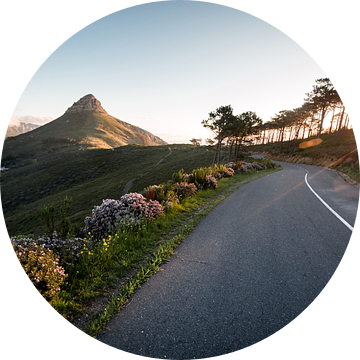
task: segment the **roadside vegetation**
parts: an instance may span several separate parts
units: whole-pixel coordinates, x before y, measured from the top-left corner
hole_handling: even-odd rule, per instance
[[[17,256],[33,284],[57,311],[72,322],[82,316],[95,300],[109,293],[108,303],[87,322],[84,331],[92,335],[96,335],[115,311],[119,310],[125,304],[129,297],[171,254],[173,250],[185,237],[202,217],[206,215],[215,205],[231,192],[248,182],[278,170],[277,166],[269,160],[247,158],[238,162],[217,166],[196,168],[187,173],[182,169],[172,174],[171,180],[144,188],[142,192],[125,194],[116,199],[104,198],[100,205],[95,205],[90,215],[83,219],[84,225],[81,236],[76,235],[69,216],[72,204],[77,201],[66,196],[58,212],[53,204],[45,205],[41,210],[44,232],[42,236],[13,236],[11,240]]]
[[[279,111],[270,121],[264,123],[254,112],[249,111],[235,116],[230,105],[220,107],[213,112],[209,113],[209,118],[202,122],[203,126],[211,130],[214,138],[206,139],[207,144],[216,144],[217,153],[217,164],[220,160],[220,154],[227,153],[227,161],[236,161],[239,152],[245,148],[249,151],[267,154],[269,158],[291,162],[296,162],[332,168],[345,174],[355,181],[359,182],[359,164],[357,148],[354,136],[345,107],[339,95],[328,78],[316,79],[311,92],[306,93],[303,104],[297,108]],[[325,129],[325,119],[330,119],[329,126]],[[213,164],[216,160],[216,154],[214,155]]]
[[[211,165],[213,151],[212,147],[184,145],[150,146],[128,145],[113,149],[95,149],[81,151],[75,148],[65,153],[54,153],[51,157],[21,166],[21,161],[17,167],[9,166],[11,170],[1,173],[2,204],[7,227],[10,236],[21,234],[26,235],[41,235],[43,228],[42,224],[39,220],[39,209],[51,203],[55,206],[55,218],[59,218],[59,211],[63,201],[66,196],[73,198],[72,209],[70,216],[73,226],[79,229],[83,226],[83,219],[91,214],[91,210],[94,205],[100,205],[103,199],[109,198],[118,199],[127,192],[140,192],[150,184],[164,183],[171,178],[172,174],[182,168],[188,172],[195,168]]]
[[[336,133],[326,134],[322,134],[320,143],[317,147],[318,140],[317,135],[306,139],[297,139],[295,144],[294,151],[286,151],[289,147],[293,146],[293,141],[285,141],[281,153],[278,143],[274,143],[255,145],[250,147],[252,152],[266,154],[268,159],[297,163],[320,166],[332,169],[340,172],[346,175],[358,183],[360,182],[359,163],[358,153],[354,134],[352,129],[344,129],[337,138]]]

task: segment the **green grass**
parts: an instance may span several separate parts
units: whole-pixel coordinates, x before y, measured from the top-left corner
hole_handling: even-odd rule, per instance
[[[124,306],[131,294],[158,269],[159,265],[169,257],[174,249],[182,242],[195,226],[213,207],[238,188],[249,182],[278,170],[253,171],[246,174],[238,174],[233,177],[219,180],[217,190],[204,190],[199,192],[191,198],[186,198],[180,203],[171,208],[161,217],[141,228],[136,231],[124,231],[105,239],[106,246],[102,240],[97,247],[89,253],[83,254],[75,268],[70,272],[67,284],[51,303],[54,308],[71,321],[81,315],[93,300],[105,293],[107,288],[116,287],[118,279],[136,270],[135,275],[113,295],[104,309],[91,320],[84,331],[91,335],[96,335],[113,314]]]
[[[164,182],[171,179],[172,174],[182,168],[186,171],[190,171],[198,167],[211,165],[213,153],[206,147],[195,147],[191,145],[174,145],[150,147],[130,145],[110,150],[105,149],[80,151],[69,151],[65,156],[61,153],[43,161],[36,162],[1,173],[2,202],[5,219],[10,236],[20,234],[41,234],[44,229],[39,221],[41,208],[45,205],[54,203],[57,218],[60,206],[66,195],[73,198],[72,209],[70,216],[73,226],[82,227],[85,216],[90,215],[93,207],[100,204],[103,199],[109,198],[118,199],[123,195],[126,188],[131,182],[128,192],[140,192],[147,186]],[[169,147],[173,151],[168,157],[169,152]]]

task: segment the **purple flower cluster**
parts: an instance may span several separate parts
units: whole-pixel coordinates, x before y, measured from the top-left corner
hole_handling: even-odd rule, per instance
[[[46,245],[44,247],[52,250],[59,255],[60,260],[60,264],[65,267],[74,267],[74,266],[80,255],[85,241],[83,238],[71,238],[69,235],[65,240],[61,239],[60,235],[56,231],[50,236],[43,236],[38,238],[37,242]]]
[[[147,200],[143,195],[136,193],[131,193],[123,196],[118,200],[107,199],[103,201],[102,205],[95,207],[92,212],[92,217],[85,217],[85,232],[90,234],[96,238],[100,238],[110,232],[116,231],[119,226],[124,227],[132,225],[138,225],[145,221],[152,221],[158,216],[163,215],[164,209],[162,205],[157,200]]]
[[[109,230],[109,226],[115,223],[116,219],[116,215],[120,212],[122,205],[121,200],[105,199],[100,206],[95,206],[92,211],[92,215],[90,218],[89,216],[85,218],[85,224],[84,231],[87,235],[89,233],[95,237],[98,238],[105,235]]]

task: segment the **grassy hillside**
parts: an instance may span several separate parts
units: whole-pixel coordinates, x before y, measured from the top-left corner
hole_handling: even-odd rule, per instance
[[[359,163],[358,153],[354,134],[352,130],[344,130],[338,138],[334,133],[329,136],[325,133],[321,138],[322,142],[318,146],[314,146],[311,140],[315,140],[316,136],[305,139],[301,139],[297,140],[293,154],[291,153],[293,142],[283,142],[282,151],[280,154],[280,147],[275,144],[258,145],[249,147],[249,151],[267,153],[269,158],[291,162],[321,166],[331,168],[347,175],[355,181],[360,182]]]
[[[66,113],[57,119],[30,132],[6,139],[4,145],[2,159],[2,166],[11,167],[27,164],[48,158],[52,158],[55,153],[68,152],[73,148],[77,150],[81,147],[84,148],[102,148],[106,149],[131,144],[150,146],[157,145],[165,145],[166,143],[159,138],[144,130],[106,114],[90,112],[82,112],[80,113]]]
[[[99,205],[106,198],[118,199],[126,192],[140,192],[149,185],[158,184],[170,180],[173,173],[179,171],[182,167],[186,172],[198,167],[211,165],[213,152],[206,147],[195,147],[191,145],[145,146],[129,145],[113,149],[96,149],[80,151],[75,147],[65,155],[60,152],[56,152],[41,160],[34,161],[24,166],[12,169],[1,174],[2,200],[3,209],[7,227],[10,235],[29,234],[27,233],[39,234],[44,230],[40,220],[40,209],[45,205],[54,204],[57,213],[66,195],[72,197],[72,213],[70,214],[72,222],[79,227],[83,226],[83,219],[90,214],[94,205]]]

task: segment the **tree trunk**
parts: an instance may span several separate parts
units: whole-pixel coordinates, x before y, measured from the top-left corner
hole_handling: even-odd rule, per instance
[[[282,128],[281,134],[280,145],[279,154],[281,154],[282,150],[283,140],[285,128],[283,130]]]
[[[303,130],[302,139],[306,138],[305,137],[306,129],[306,120],[304,123]]]
[[[293,130],[292,126],[290,129],[290,130],[288,142],[288,144],[287,148],[286,153],[289,153],[291,138]]]
[[[309,126],[308,137],[308,138],[311,137],[312,133],[312,129],[314,120],[314,115],[312,115],[312,118]]]
[[[336,135],[337,138],[339,135],[342,124],[344,114],[345,110],[345,106],[343,106],[343,110],[342,113],[338,127]]]
[[[266,130],[264,130],[262,138],[262,144],[263,146],[265,142],[265,138]]]
[[[300,134],[301,124],[298,130],[295,134],[294,141],[293,139],[293,144],[292,148],[291,155],[293,154],[295,148],[296,142],[298,138],[299,132]],[[305,128],[304,131],[305,133]]]
[[[325,117],[326,109],[325,105],[323,105],[321,117],[321,121],[320,122],[318,134],[317,138],[320,139],[323,126],[323,122]],[[316,145],[317,148],[319,145],[319,141]]]
[[[328,137],[330,138],[330,136],[331,132],[334,119],[335,113],[335,109],[334,107],[333,112],[332,119],[331,119],[329,131]]]
[[[237,153],[237,146],[238,140],[236,137],[235,141],[234,150],[234,156],[233,160],[236,164],[238,154]]]
[[[232,140],[230,145],[228,158],[228,162],[230,162],[232,153],[232,151],[234,140]]]
[[[213,169],[215,164],[216,158],[217,153],[219,148],[219,141],[216,147],[216,149],[214,155],[212,166],[212,171]]]
[[[241,147],[241,145],[243,138],[239,138],[238,145],[237,143],[236,157],[236,161],[238,158]]]
[[[220,139],[219,144],[218,158],[218,162],[217,163],[219,167],[220,164],[221,150],[221,142],[222,142]]]
[[[277,150],[280,143],[281,136],[282,134],[282,130],[278,130],[276,135],[277,137],[276,141],[275,150]]]

